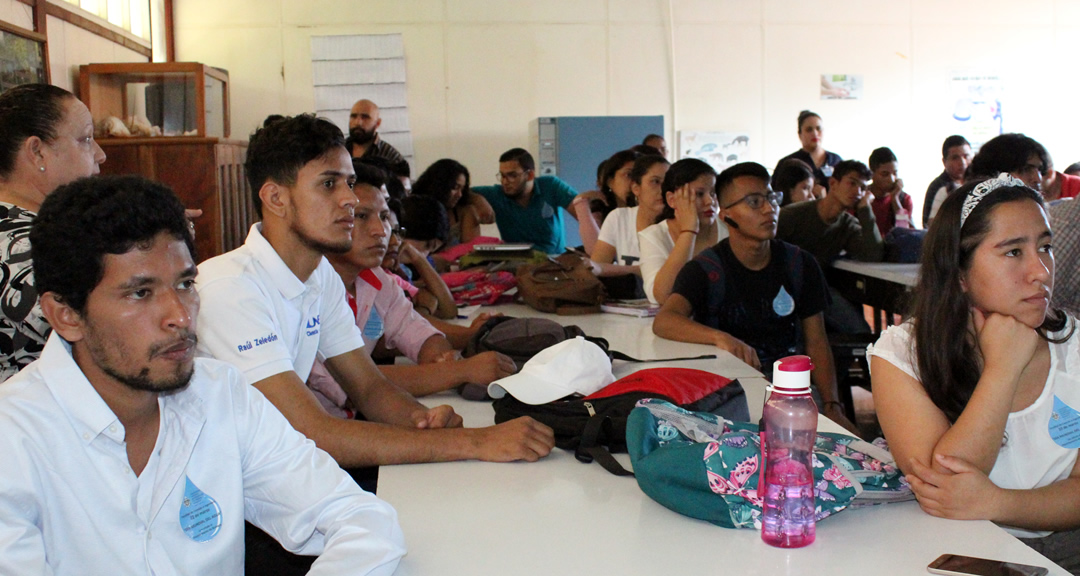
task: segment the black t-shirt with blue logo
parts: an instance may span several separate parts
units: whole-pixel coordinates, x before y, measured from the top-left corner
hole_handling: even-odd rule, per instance
[[[804,353],[801,320],[822,312],[828,303],[828,294],[823,274],[813,255],[792,245],[776,240],[770,241],[770,263],[760,271],[749,270],[734,255],[727,238],[685,265],[676,278],[672,292],[685,297],[693,308],[693,321],[728,333],[755,348],[765,373],[770,374],[774,360],[790,355]]]

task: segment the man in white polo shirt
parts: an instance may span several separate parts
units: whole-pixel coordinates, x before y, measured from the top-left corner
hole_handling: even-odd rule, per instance
[[[351,247],[355,204],[353,167],[340,130],[330,122],[307,114],[269,122],[251,136],[245,167],[261,222],[253,226],[243,247],[200,264],[198,288],[202,301],[198,330],[199,352],[237,365],[251,383],[276,405],[295,427],[328,452],[345,468],[376,465],[470,459],[495,461],[536,460],[549,453],[555,442],[550,428],[526,418],[487,428],[464,429],[460,417],[447,406],[428,409],[384,377],[370,360],[347,305],[344,285],[322,253],[347,251]],[[368,421],[348,420],[329,416],[305,383],[318,355],[348,396],[352,404]]]
[[[194,287],[193,240],[180,202],[167,188],[135,176],[82,179],[57,190],[45,200],[30,234],[42,309],[53,330],[40,358],[0,387],[0,574],[242,574],[244,570],[244,519],[263,527],[289,549],[300,554],[320,555],[309,574],[391,574],[406,550],[393,508],[357,487],[329,456],[296,431],[260,393],[247,385],[234,366],[195,356],[195,322],[200,301]]]

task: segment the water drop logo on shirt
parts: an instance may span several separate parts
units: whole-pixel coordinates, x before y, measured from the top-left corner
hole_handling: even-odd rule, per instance
[[[1080,414],[1073,408],[1054,395],[1053,410],[1048,425],[1048,430],[1051,437],[1056,443],[1067,449],[1073,449],[1080,448]]]
[[[772,306],[775,313],[780,317],[784,317],[794,312],[795,306],[795,301],[782,285],[779,291],[773,301]]]
[[[222,525],[222,513],[219,504],[210,496],[193,484],[189,477],[185,477],[186,485],[184,495],[179,514],[179,518],[182,529],[188,537],[197,542],[206,542],[214,538],[218,533]]]
[[[363,326],[362,333],[365,339],[371,341],[376,341],[384,334],[384,322],[376,308],[372,307],[367,320]]]

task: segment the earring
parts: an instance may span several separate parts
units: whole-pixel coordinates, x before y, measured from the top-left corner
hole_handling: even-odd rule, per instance
[[[39,169],[41,172],[45,172],[46,170],[47,169],[43,166],[40,166]]]

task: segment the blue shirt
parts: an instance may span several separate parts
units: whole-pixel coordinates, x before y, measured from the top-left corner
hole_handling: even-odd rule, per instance
[[[471,191],[478,193],[490,203],[496,215],[496,222],[501,238],[507,242],[524,242],[533,244],[534,248],[550,254],[561,254],[565,249],[562,215],[558,208],[567,208],[577,193],[573,188],[555,176],[539,176],[534,179],[533,191],[528,205],[523,207],[514,200],[506,196],[501,185],[471,187]]]

